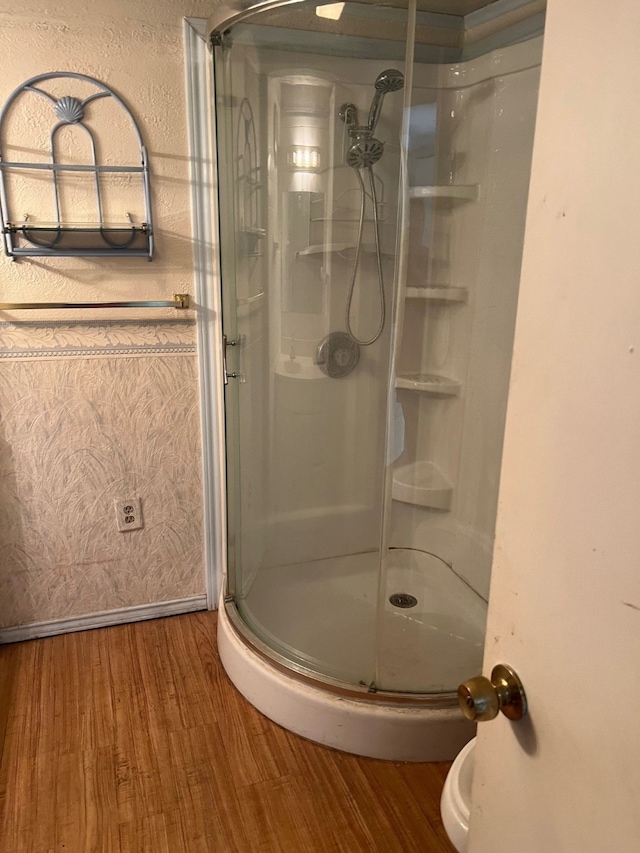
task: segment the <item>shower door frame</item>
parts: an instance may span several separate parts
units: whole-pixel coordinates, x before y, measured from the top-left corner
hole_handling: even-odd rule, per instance
[[[223,580],[226,570],[226,470],[224,412],[224,402],[220,391],[223,381],[220,273],[219,217],[215,155],[216,114],[211,107],[213,95],[212,58],[207,42],[207,19],[185,18],[183,24],[185,51],[185,67],[191,172],[191,200],[194,243],[194,302],[197,331],[203,485],[204,571],[208,610],[218,609]]]
[[[238,392],[238,384],[225,383],[225,335],[233,334],[237,338],[237,315],[235,311],[235,275],[231,274],[226,282],[223,260],[221,256],[218,261],[221,274],[215,284],[219,294],[222,331],[222,386],[226,389],[223,395],[223,439],[226,450],[226,504],[225,551],[223,589],[220,602],[233,628],[254,651],[282,671],[312,685],[346,697],[410,704],[433,708],[450,708],[456,693],[411,693],[373,689],[363,682],[349,681],[314,669],[311,665],[281,653],[258,635],[250,626],[240,611],[236,597],[238,578],[236,572],[242,569],[242,563],[235,563],[241,551],[241,544],[234,541],[239,532],[241,479],[238,434],[240,424]],[[234,199],[234,191],[220,181],[217,185],[217,210],[222,210],[221,198]],[[221,121],[217,121],[214,148],[219,163],[221,150],[225,143],[218,134],[226,132]],[[211,63],[214,93],[216,68],[215,51],[223,49],[221,45],[214,45]],[[217,222],[220,253],[223,245],[221,216]],[[239,353],[235,353],[233,369],[243,370],[238,361]],[[226,240],[225,248],[232,251],[232,241]],[[228,265],[235,274],[235,266],[232,260]],[[378,618],[376,607],[374,620]],[[229,127],[233,132],[234,122]],[[374,674],[375,670],[375,652],[374,648]]]

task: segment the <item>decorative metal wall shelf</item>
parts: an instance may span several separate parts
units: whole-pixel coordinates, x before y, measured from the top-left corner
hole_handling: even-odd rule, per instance
[[[129,108],[115,92],[94,78],[71,72],[54,72],[30,78],[11,94],[0,113],[0,206],[4,247],[6,254],[13,259],[29,256],[83,256],[87,257],[106,256],[146,257],[151,260],[153,253],[153,240],[148,159],[139,128]],[[5,121],[10,108],[24,93],[36,93],[51,102],[54,123],[49,134],[49,162],[26,162],[5,160]],[[87,105],[104,98],[112,98],[124,111],[129,119],[140,153],[140,165],[99,165],[94,132],[84,123]],[[49,172],[51,180],[54,218],[51,222],[34,221],[27,216],[17,217],[10,211],[10,196],[7,178],[18,172]],[[100,176],[117,173],[141,176],[141,200],[144,212],[139,223],[134,221],[129,213],[125,214],[122,222],[108,222],[104,220]],[[94,177],[95,207],[96,217],[94,222],[78,223],[64,221],[60,193],[59,176],[65,173],[91,173]],[[70,125],[80,128],[88,135],[92,162],[85,164],[63,164],[56,161],[55,137],[60,129]],[[59,77],[82,81],[96,87],[97,91],[82,100],[71,96],[64,96],[57,99],[36,85]]]

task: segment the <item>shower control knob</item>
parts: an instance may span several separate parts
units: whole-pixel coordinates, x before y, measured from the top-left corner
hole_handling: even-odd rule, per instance
[[[469,679],[459,686],[457,692],[459,705],[464,715],[468,720],[476,722],[488,721],[495,718],[500,710],[511,721],[520,720],[527,712],[527,701],[523,686],[518,676],[512,668],[503,664],[498,664],[493,668],[490,679],[480,676]]]

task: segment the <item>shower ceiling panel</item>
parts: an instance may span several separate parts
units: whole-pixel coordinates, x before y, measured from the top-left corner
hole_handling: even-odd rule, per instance
[[[404,59],[407,29],[406,0],[383,0],[383,4],[366,0],[346,0],[337,19],[317,15],[317,8],[326,3],[305,3],[298,0],[262,0],[252,3],[248,0],[231,0],[218,6],[207,24],[218,39],[226,31],[232,31],[235,43],[257,44],[274,49],[357,58],[377,58],[389,63],[398,63]],[[420,63],[445,64],[473,58],[491,50],[531,38],[543,31],[546,0],[496,0],[490,3],[479,0],[418,0],[415,35],[415,60]]]
[[[460,16],[464,16],[470,13],[490,5],[495,0],[418,0],[417,7],[419,11]],[[397,5],[393,2],[392,5]]]
[[[435,14],[449,19],[449,26],[458,29],[465,29],[465,17],[488,7],[494,7],[485,14],[490,18],[499,17],[510,14],[524,6],[540,4],[545,5],[544,0],[460,0],[417,0],[417,11],[422,14]],[[215,32],[221,32],[234,23],[250,18],[253,23],[259,23],[262,15],[282,9],[288,14],[297,9],[302,0],[225,0],[217,3],[208,22],[208,30]],[[404,9],[408,8],[407,0],[385,0],[381,3],[373,0],[354,0],[356,4],[374,9],[381,7]],[[319,0],[318,6],[327,5],[323,0]],[[348,6],[353,7],[355,3],[347,0]],[[325,21],[334,16],[322,17]],[[307,9],[314,7],[305,3]]]
[[[417,0],[417,11],[462,17],[479,10],[494,5],[501,8],[496,8],[496,15],[501,14],[525,3],[511,2],[508,9],[504,0]],[[384,5],[406,8],[408,4],[402,0],[385,0]],[[369,0],[359,0],[359,2],[369,2]],[[376,3],[371,5],[381,5]]]

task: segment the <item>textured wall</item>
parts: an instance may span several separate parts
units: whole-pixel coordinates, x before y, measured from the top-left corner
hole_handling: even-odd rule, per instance
[[[203,594],[200,436],[194,320],[171,309],[78,312],[0,312],[0,628]],[[73,71],[95,77],[116,90],[134,113],[149,152],[157,252],[151,264],[142,259],[26,258],[15,263],[0,255],[0,301],[167,299],[175,292],[192,292],[193,272],[182,33],[183,16],[207,17],[207,3],[166,0],[44,3],[27,0],[17,6],[2,0],[0,7],[3,48],[2,102],[28,77],[52,71]],[[43,133],[36,120],[47,112],[32,100],[24,113],[11,113],[11,136],[2,143],[15,159],[41,160]],[[97,130],[106,162],[134,157],[122,122],[113,114]],[[140,496],[145,528],[123,534],[116,531],[113,498]],[[42,178],[15,189],[20,211],[44,217],[51,189]],[[93,217],[78,182],[68,190],[68,217],[87,222]],[[108,213],[112,217],[136,202],[125,181],[108,195]],[[84,160],[85,152],[76,134],[64,132],[59,149],[71,162]],[[51,91],[56,96],[77,93],[64,83]]]
[[[207,4],[198,0],[149,0],[133,4],[118,0],[106,0],[102,3],[65,0],[52,5],[29,0],[17,6],[0,0],[0,25],[3,35],[3,73],[0,89],[0,101],[4,102],[13,90],[31,76],[52,71],[72,71],[95,77],[113,88],[125,100],[139,124],[149,155],[152,178],[152,197],[157,243],[155,260],[150,264],[141,259],[97,259],[65,258],[21,261],[15,265],[0,257],[2,301],[57,299],[165,299],[174,292],[189,291],[192,280],[192,254],[189,197],[189,169],[183,64],[182,17],[191,15],[207,17]],[[43,99],[31,94],[7,116],[7,134],[2,147],[18,159],[43,159],[42,143],[46,138],[38,119],[47,120],[48,106]],[[136,154],[125,123],[108,103],[97,101],[86,110],[94,118],[104,161],[131,160]],[[51,193],[47,182],[42,178],[17,194],[17,215],[45,213]],[[60,155],[77,162],[86,160],[86,141],[69,129],[60,138]],[[137,201],[122,183],[119,194],[111,192],[107,205],[109,214],[119,216]],[[66,213],[86,222],[93,217],[88,205],[71,192]],[[86,92],[72,82],[48,84],[55,96]],[[169,310],[152,316],[172,316]]]
[[[3,326],[0,363],[0,627],[71,616],[202,593],[201,500],[197,379],[189,324],[118,324],[111,325],[20,328]],[[140,496],[145,528],[120,534],[116,529],[113,499]]]

